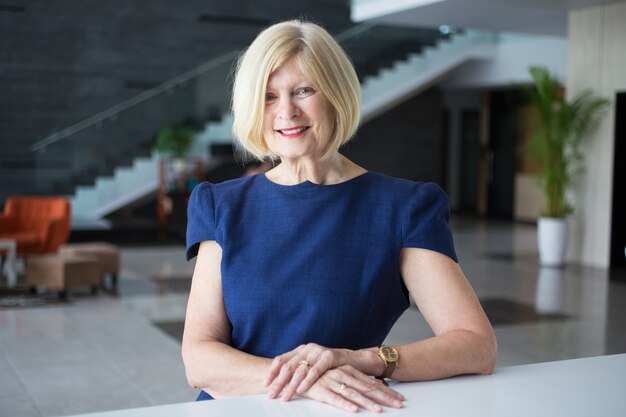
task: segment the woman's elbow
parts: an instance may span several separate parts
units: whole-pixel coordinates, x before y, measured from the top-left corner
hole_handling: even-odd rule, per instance
[[[185,374],[188,385],[192,388],[197,389],[202,389],[202,385],[199,376],[193,371],[193,367],[185,365]]]
[[[488,335],[483,336],[482,357],[481,363],[482,365],[479,373],[483,375],[487,375],[492,374],[494,370],[496,365],[497,357],[497,340],[492,330]]]
[[[195,357],[193,345],[187,341],[183,340],[181,352],[186,378],[188,383],[190,387],[197,389],[202,389],[202,384],[201,379],[199,373],[199,369],[194,358]]]

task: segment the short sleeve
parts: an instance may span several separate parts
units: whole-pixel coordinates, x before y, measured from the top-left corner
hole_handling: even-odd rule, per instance
[[[452,234],[448,224],[450,212],[448,199],[444,191],[437,185],[433,183],[420,183],[412,196],[408,199],[403,218],[403,227],[402,234],[403,238],[402,247],[409,247],[429,249],[446,255],[458,262]]]
[[[189,260],[197,256],[199,246],[202,241],[211,240],[215,240],[215,223],[213,197],[210,183],[204,182],[195,187],[190,197],[187,212],[188,216],[186,236],[186,241],[187,245],[186,252],[186,259]]]

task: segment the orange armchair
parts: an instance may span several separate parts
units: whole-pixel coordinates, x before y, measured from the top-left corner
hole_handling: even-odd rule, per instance
[[[16,241],[16,251],[18,256],[24,256],[56,252],[61,244],[67,242],[70,232],[70,203],[66,198],[58,197],[19,196],[21,197],[9,197],[6,201],[4,211],[0,216],[0,239],[11,239]]]

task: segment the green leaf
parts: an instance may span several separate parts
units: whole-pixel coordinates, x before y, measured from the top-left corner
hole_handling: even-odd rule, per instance
[[[156,147],[159,152],[171,154],[176,157],[181,157],[185,155],[195,140],[196,130],[190,127],[176,125],[163,128],[158,132],[156,140]]]
[[[551,217],[565,217],[573,212],[573,208],[567,200],[567,191],[575,175],[583,169],[584,156],[580,150],[580,145],[590,132],[596,129],[607,108],[609,101],[603,98],[594,98],[590,92],[586,91],[578,95],[569,102],[564,99],[561,86],[557,76],[550,73],[548,68],[533,66],[528,69],[533,82],[533,87],[522,87],[525,94],[538,111],[539,117],[539,124],[528,145],[522,148],[541,169],[540,180],[545,198],[544,215]]]

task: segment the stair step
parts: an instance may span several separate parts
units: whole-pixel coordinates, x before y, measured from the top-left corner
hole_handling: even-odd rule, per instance
[[[155,180],[158,165],[152,157],[156,132],[163,126],[181,122],[195,111],[204,114],[208,127],[193,148],[195,154],[204,156],[208,154],[210,146],[217,143],[232,143],[231,120],[222,116],[228,108],[228,91],[222,82],[215,94],[218,98],[224,95],[222,104],[209,93],[203,102],[198,104],[193,81],[171,90],[171,94],[164,94],[155,99],[151,99],[100,123],[77,133],[73,136],[48,147],[45,153],[34,153],[21,144],[6,142],[0,149],[0,155],[10,154],[16,158],[9,159],[0,156],[0,175],[14,169],[37,170],[35,192],[73,195],[78,187],[96,187],[104,181],[120,181],[123,176],[132,172],[147,172]],[[345,46],[353,60],[364,89],[363,96],[372,95],[365,90],[370,85],[372,91],[382,93],[389,87],[379,83],[380,79],[400,74],[404,76],[410,75],[421,65],[416,56],[448,39],[436,30],[381,26],[374,26],[361,36],[349,39]],[[34,179],[16,175],[7,186],[15,183],[32,184]],[[137,158],[145,158],[143,165],[137,163]],[[199,77],[200,83],[208,81]],[[225,64],[224,75],[228,72]],[[204,88],[211,87],[209,82]],[[3,183],[2,191],[6,190]]]

